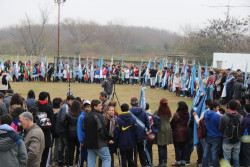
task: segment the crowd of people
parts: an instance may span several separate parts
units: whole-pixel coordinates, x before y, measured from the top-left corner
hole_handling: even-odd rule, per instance
[[[11,88],[4,92],[6,94],[0,93],[0,157],[2,166],[46,167],[52,164],[60,166],[66,165],[70,167],[76,164],[81,167],[85,164],[90,167],[95,166],[97,157],[99,157],[98,166],[113,167],[117,165],[114,160],[117,154],[119,165],[123,167],[129,166],[130,167],[139,165],[139,161],[142,166],[151,166],[156,163],[158,167],[169,165],[167,145],[174,144],[175,158],[176,161],[171,164],[173,166],[190,166],[190,158],[195,145],[197,149],[197,165],[206,167],[211,166],[218,167],[220,159],[224,158],[227,162],[235,167],[241,165],[246,166],[250,166],[250,138],[248,135],[250,131],[250,94],[247,94],[244,99],[244,104],[236,99],[231,99],[224,109],[219,103],[210,99],[205,100],[206,109],[202,111],[199,118],[194,107],[189,113],[189,108],[185,101],[181,101],[177,103],[177,110],[172,114],[171,110],[168,104],[168,100],[164,98],[160,99],[159,106],[157,110],[153,112],[147,102],[145,109],[140,107],[138,99],[134,97],[131,98],[130,105],[125,103],[119,107],[116,102],[109,99],[106,92],[101,92],[98,99],[90,101],[69,95],[64,99],[57,97],[51,100],[49,92],[40,92],[37,101],[34,90],[30,90],[26,99],[16,92],[15,94]],[[152,148],[153,144],[157,144],[159,162],[155,162]],[[197,144],[194,144],[195,132],[194,128],[197,128],[199,140]],[[198,128],[193,125],[198,124]]]

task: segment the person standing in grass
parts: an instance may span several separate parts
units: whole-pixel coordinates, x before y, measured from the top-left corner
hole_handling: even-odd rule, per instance
[[[109,140],[108,143],[109,150],[111,157],[111,167],[114,167],[114,155],[117,151],[116,150],[116,145],[114,143],[114,132],[116,120],[117,116],[113,115],[115,114],[115,108],[113,106],[109,106],[104,114],[105,121],[107,128]]]
[[[137,98],[136,97],[132,97],[131,99],[131,103],[130,103],[132,107],[130,108],[130,112],[140,121],[144,124],[145,128],[139,125],[138,128],[138,139],[136,143],[137,145],[137,152],[139,153],[139,157],[141,165],[142,166],[147,166],[149,165],[149,161],[145,150],[146,146],[145,144],[146,140],[146,129],[149,129],[149,120],[147,114],[144,110],[143,108],[139,107],[139,103]]]
[[[172,144],[173,142],[172,135],[172,131],[170,125],[170,119],[172,116],[171,111],[168,105],[168,101],[165,97],[160,100],[160,104],[158,109],[155,114],[159,116],[160,118],[160,129],[156,136],[156,143],[158,147],[159,165],[157,166],[161,167],[160,166],[166,167],[167,165],[167,145]]]
[[[87,161],[87,150],[84,144],[85,136],[85,134],[83,130],[84,124],[84,118],[89,111],[90,113],[91,107],[90,108],[91,103],[87,100],[84,100],[83,103],[83,109],[81,114],[78,118],[77,127],[77,134],[80,145],[80,152],[78,164],[79,167],[83,167],[84,161],[88,162]]]
[[[223,135],[223,143],[222,145],[224,158],[230,163],[233,159],[233,166],[235,167],[239,167],[239,157],[240,151],[241,141],[240,141],[242,133],[242,127],[243,117],[236,111],[237,105],[237,104],[236,100],[230,100],[228,105],[229,107],[229,111],[228,111],[223,115],[221,119],[219,128]]]
[[[219,104],[215,102],[212,102],[210,105],[210,109],[204,113],[204,119],[206,124],[206,128],[207,132],[205,140],[206,141],[204,149],[202,164],[203,167],[209,167],[210,160],[210,156],[208,155],[212,155],[212,163],[213,167],[218,167],[219,165],[219,152],[221,148],[222,137],[222,133],[220,132],[219,125],[221,120],[220,116],[217,112],[217,108],[219,108]]]
[[[67,138],[69,146],[68,148],[69,156],[69,167],[73,167],[73,163],[75,150],[76,150],[76,162],[78,162],[79,152],[79,143],[77,135],[77,124],[78,118],[81,112],[81,110],[80,103],[76,100],[75,99],[70,107],[68,114],[67,112],[66,115],[66,120],[67,124],[66,126]]]
[[[136,143],[138,135],[138,126],[135,119],[133,117],[129,111],[129,105],[125,103],[121,105],[122,114],[121,112],[120,116],[116,120],[116,124],[114,132],[114,141],[118,148],[118,152],[119,162],[121,167],[136,167],[135,160],[135,155]]]
[[[103,165],[103,166],[107,167],[111,166],[111,159],[109,151],[107,144],[108,139],[108,135],[103,115],[102,114],[102,106],[101,101],[97,100],[92,100],[91,105],[91,110],[84,118],[84,126],[85,138],[84,143],[87,149],[88,153],[87,163],[89,167],[94,167],[96,163],[96,157],[99,156],[102,161]]]
[[[173,137],[174,146],[175,150],[175,156],[176,162],[171,165],[173,166],[184,166],[186,162],[185,161],[186,148],[186,144],[188,140],[188,125],[189,115],[188,108],[187,104],[183,101],[179,101],[181,102],[178,102],[178,106],[177,110],[172,119],[170,123],[171,125]]]
[[[56,129],[56,133],[59,137],[59,141],[58,156],[58,166],[63,166],[65,160],[65,164],[68,165],[68,146],[67,139],[66,126],[65,121],[66,117],[66,113],[70,112],[69,111],[69,109],[72,104],[74,100],[74,96],[70,95],[68,96],[67,97],[66,102],[63,104],[57,114],[56,126],[55,131]],[[64,154],[65,152],[65,156]]]

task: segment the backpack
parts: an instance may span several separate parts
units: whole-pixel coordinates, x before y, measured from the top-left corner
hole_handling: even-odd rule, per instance
[[[51,122],[50,117],[49,119],[46,112],[36,112],[35,119],[36,124],[40,127],[44,129],[52,127],[51,126]]]
[[[228,114],[227,115],[229,118],[229,122],[226,128],[226,137],[228,138],[229,142],[233,144],[238,142],[239,140],[240,142],[241,131],[241,127],[239,117]]]
[[[37,106],[33,106],[35,107],[32,107],[29,109],[30,111],[33,115],[34,119],[34,123],[35,123],[40,127],[43,129],[50,128],[51,126],[51,121],[46,112],[39,112],[39,110]]]
[[[154,134],[155,132],[155,134],[159,132],[160,128],[160,117],[156,115],[151,115],[153,119],[153,124],[151,128],[153,132]]]
[[[205,120],[203,117],[199,122],[198,127],[198,138],[201,139],[205,138],[207,133],[206,125]]]

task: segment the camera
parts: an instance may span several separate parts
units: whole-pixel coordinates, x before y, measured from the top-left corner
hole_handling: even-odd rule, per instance
[[[114,84],[119,80],[118,76],[114,75],[113,77],[112,75],[112,81]]]

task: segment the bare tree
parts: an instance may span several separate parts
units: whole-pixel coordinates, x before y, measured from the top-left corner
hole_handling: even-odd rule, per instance
[[[50,12],[49,8],[48,7],[44,9],[40,8],[40,19],[39,23],[35,23],[27,13],[25,13],[25,20],[23,20],[19,26],[16,26],[14,31],[10,31],[9,33],[19,41],[23,47],[27,55],[39,55],[43,53],[45,49],[47,41],[48,43],[50,36],[52,32],[47,26],[48,24],[48,20]]]

